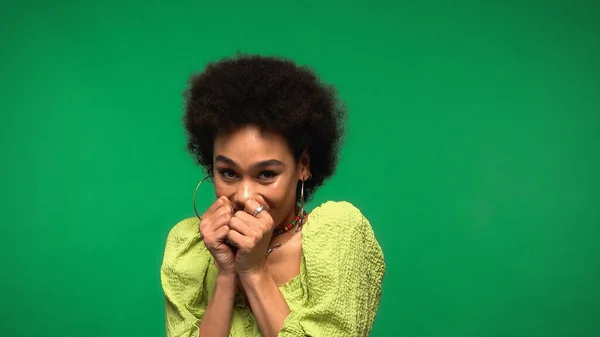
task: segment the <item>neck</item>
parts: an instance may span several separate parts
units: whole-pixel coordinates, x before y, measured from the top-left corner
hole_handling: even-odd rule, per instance
[[[288,225],[296,216],[299,210],[299,208],[295,203],[294,205],[288,213],[282,222],[275,228],[273,229],[280,229]]]

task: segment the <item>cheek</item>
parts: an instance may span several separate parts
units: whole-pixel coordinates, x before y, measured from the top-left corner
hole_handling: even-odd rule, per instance
[[[220,181],[216,180],[214,182],[214,189],[216,198],[218,198],[222,196],[226,196],[229,197],[232,195],[233,191],[231,186]]]
[[[276,209],[281,208],[283,203],[285,203],[285,198],[287,194],[287,186],[279,180],[278,182],[265,186],[261,190],[259,194],[262,196],[272,209]]]
[[[291,181],[287,180],[280,180],[273,184],[266,186],[262,189],[260,194],[265,200],[265,201],[276,215],[286,216],[291,208],[295,206],[295,181]]]

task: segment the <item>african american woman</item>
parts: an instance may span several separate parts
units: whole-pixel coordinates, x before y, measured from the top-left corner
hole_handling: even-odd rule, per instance
[[[200,214],[177,223],[168,235],[161,272],[161,279],[166,301],[167,335],[171,337],[270,336],[369,336],[379,304],[385,268],[383,254],[369,222],[355,206],[345,201],[328,201],[309,211],[303,206],[335,171],[345,124],[346,110],[333,87],[322,82],[312,70],[283,58],[252,55],[238,55],[209,64],[201,73],[192,76],[185,92],[184,126],[188,139],[187,148],[207,175],[205,179],[213,183],[216,200]]]

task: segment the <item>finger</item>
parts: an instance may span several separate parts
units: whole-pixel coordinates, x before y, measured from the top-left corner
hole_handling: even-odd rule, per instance
[[[219,217],[225,214],[232,216],[234,212],[233,210],[233,206],[230,204],[225,204],[222,206],[213,213],[214,218],[215,217]]]
[[[240,249],[247,249],[249,245],[248,244],[248,238],[237,231],[232,229],[227,233],[227,240],[233,244],[236,247]]]
[[[204,236],[203,239],[204,242],[207,247],[210,246],[218,248],[221,244],[225,243],[225,241],[227,237],[227,235],[230,230],[231,229],[227,226],[223,226],[208,236]]]
[[[218,199],[220,199],[227,205],[233,209],[233,204],[228,197],[224,196],[222,196]]]
[[[232,217],[232,215],[226,207],[229,206],[223,206],[223,210],[218,211],[220,214],[215,214],[202,220],[199,226],[200,233],[203,235],[207,235],[224,226],[227,225]]]
[[[223,196],[221,196],[214,202],[204,214],[203,217],[207,217],[212,215],[213,214],[219,209],[224,206],[228,204],[231,205],[231,203],[227,197]]]
[[[237,211],[234,215],[232,219],[236,218],[244,222],[249,225],[249,226],[254,227],[257,225],[261,224],[260,220],[248,213],[244,211]],[[267,211],[263,211],[261,212],[265,212]]]
[[[249,238],[258,239],[262,239],[268,233],[272,231],[270,223],[265,223],[261,220],[256,218],[249,214],[243,211],[238,211],[235,215],[230,222],[230,226],[232,224],[237,225],[238,223],[242,223],[246,226],[237,231]]]
[[[263,211],[259,212],[256,216],[258,217],[262,212],[267,211],[268,211],[268,206],[264,205],[253,199],[249,199],[245,202],[244,207],[244,211],[249,214],[253,216],[256,211],[260,206],[264,207]]]
[[[225,225],[215,230],[214,234],[214,238],[215,238],[217,242],[224,242],[230,230],[231,230],[229,226]]]
[[[225,209],[226,210],[220,211],[220,214],[216,214],[207,219],[206,222],[203,227],[205,231],[209,232],[213,232],[222,227],[228,224],[231,218],[232,218],[232,214]]]
[[[225,205],[226,205],[225,197],[219,197],[211,206],[206,212],[205,215],[208,216],[212,215],[213,214],[219,209]]]
[[[245,236],[251,236],[254,234],[254,230],[243,220],[238,217],[232,217],[229,222],[228,226],[232,229]],[[240,213],[244,213],[242,212],[237,212]],[[255,220],[257,219],[252,219]]]
[[[247,214],[256,219],[259,220],[260,223],[269,225],[273,223],[273,219],[269,213],[269,205],[262,205],[257,201],[253,199],[248,199],[244,205],[244,210]],[[261,206],[266,207],[261,211],[254,217],[254,212],[256,212],[256,209]],[[240,215],[241,218],[245,220],[247,217]],[[246,220],[250,222],[252,220]],[[238,216],[238,213],[235,214]]]

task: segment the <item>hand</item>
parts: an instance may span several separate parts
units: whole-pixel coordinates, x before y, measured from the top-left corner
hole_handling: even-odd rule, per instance
[[[235,254],[232,248],[225,242],[230,231],[229,223],[233,215],[233,206],[227,197],[219,197],[203,215],[199,227],[200,232],[205,245],[215,260],[219,273],[222,273],[235,275]]]
[[[269,243],[272,235],[272,229],[274,222],[266,208],[254,217],[253,214],[261,204],[255,200],[250,199],[245,203],[243,211],[239,211],[230,219],[229,224],[230,230],[226,238],[238,248],[235,259],[235,269],[240,278],[250,274],[263,272]]]

